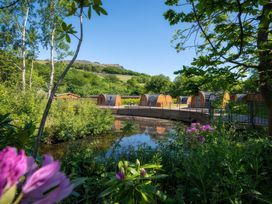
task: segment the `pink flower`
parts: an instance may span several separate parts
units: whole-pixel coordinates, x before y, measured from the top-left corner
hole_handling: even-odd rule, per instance
[[[22,150],[19,151],[18,154],[15,148],[7,147],[1,151],[0,154],[0,197],[5,189],[10,187],[17,183],[22,176],[26,173],[27,169],[27,158],[24,151]]]
[[[192,133],[197,131],[198,130],[194,127],[189,128],[187,129],[187,133]]]
[[[208,123],[207,125],[203,125],[200,129],[202,131],[213,131],[214,130]]]
[[[119,171],[116,175],[116,179],[122,181],[120,180],[124,180],[125,176],[125,174],[121,171]]]
[[[58,202],[69,195],[73,191],[73,187],[70,183],[69,179],[65,175],[59,171],[60,169],[60,165],[58,161],[54,161],[50,155],[45,155],[43,159],[43,164],[41,168],[35,171],[35,164],[29,160],[29,169],[31,169],[34,171],[29,173],[23,186],[22,191],[24,195],[22,200],[22,204],[29,203],[36,201],[35,203],[53,203]]]

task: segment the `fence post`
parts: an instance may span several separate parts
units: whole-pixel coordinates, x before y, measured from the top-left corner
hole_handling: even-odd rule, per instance
[[[250,103],[249,101],[249,105],[250,117],[250,124],[254,127],[255,126],[254,115],[254,105],[252,100]]]
[[[212,103],[210,103],[208,111],[209,111],[209,116],[210,122],[213,122],[214,116],[214,109],[212,105],[210,104]]]

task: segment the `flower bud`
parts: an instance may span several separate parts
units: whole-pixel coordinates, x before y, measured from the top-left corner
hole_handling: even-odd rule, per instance
[[[124,168],[127,169],[128,167],[128,163],[129,165],[128,161],[124,161]]]
[[[140,162],[137,158],[136,162],[136,166],[140,166]]]
[[[141,168],[140,171],[141,176],[144,177],[148,174],[147,173],[145,169],[143,168]]]

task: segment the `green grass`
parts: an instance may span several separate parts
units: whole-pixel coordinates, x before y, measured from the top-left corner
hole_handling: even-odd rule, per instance
[[[98,73],[92,72],[95,74],[102,78],[103,78],[108,75],[114,75],[120,80],[124,82],[126,82],[134,76],[130,75],[126,75],[114,74]]]

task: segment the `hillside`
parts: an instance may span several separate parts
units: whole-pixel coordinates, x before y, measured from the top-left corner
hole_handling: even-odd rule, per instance
[[[76,60],[72,68],[87,71],[97,73],[101,73],[100,76],[103,76],[103,74],[112,74],[119,75],[136,76],[140,76],[144,75],[147,76],[147,74],[137,72],[127,69],[125,69],[122,65],[116,64],[104,64],[97,62],[91,62],[87,60]],[[38,62],[42,64],[46,64],[49,62],[46,60],[39,60]],[[57,63],[62,63],[66,64],[70,62],[69,60],[64,60]],[[132,77],[125,77],[126,79]],[[118,76],[121,78],[123,77]]]
[[[68,92],[72,92],[84,96],[94,95],[103,93],[128,95],[132,94],[140,94],[144,93],[144,82],[148,81],[149,75],[136,72],[126,69],[120,65],[114,64],[102,64],[95,62],[91,62],[84,60],[79,60],[74,63],[72,69],[68,73],[64,81],[59,88],[59,93]],[[47,82],[49,78],[50,68],[49,62],[44,60],[40,60],[35,63],[34,69],[38,76],[42,78],[39,82],[43,87],[46,92],[47,89]],[[56,73],[54,74],[56,75],[55,79],[59,77],[65,66],[69,61],[62,61],[55,64]],[[135,85],[135,81],[140,81],[136,83],[138,85]]]

